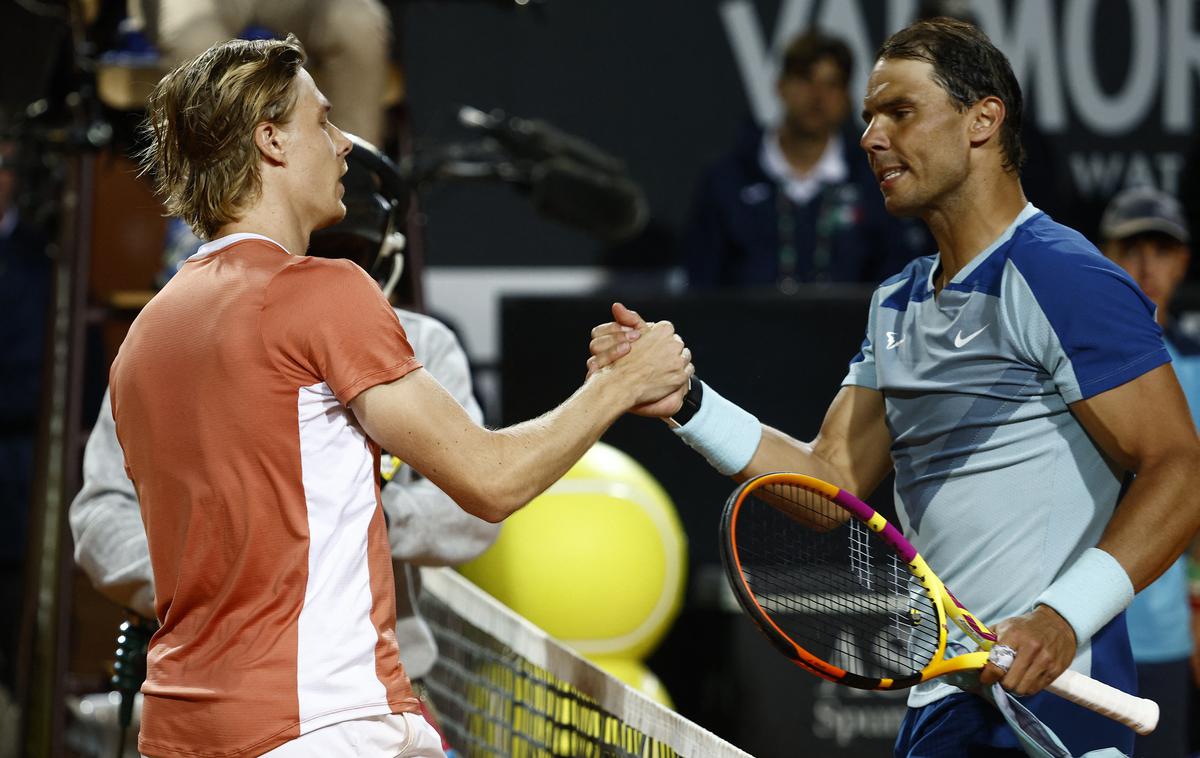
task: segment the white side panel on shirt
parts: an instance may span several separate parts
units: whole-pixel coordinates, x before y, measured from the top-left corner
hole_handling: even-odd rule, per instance
[[[376,508],[373,461],[367,438],[326,383],[322,383],[299,389],[298,414],[303,484],[307,506],[310,538],[307,587],[298,625],[297,683],[302,734],[330,721],[313,718],[335,710],[387,701],[386,689],[376,674],[375,649],[379,637],[370,622],[371,596],[367,549],[368,528]]]

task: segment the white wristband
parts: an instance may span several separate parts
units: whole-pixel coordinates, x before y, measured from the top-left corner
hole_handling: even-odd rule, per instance
[[[741,471],[749,464],[757,449],[762,435],[761,425],[756,417],[723,397],[705,383],[701,382],[703,387],[700,408],[687,423],[673,430],[685,443],[703,455],[716,470],[725,475],[732,475]]]
[[[1127,607],[1134,598],[1134,590],[1130,578],[1116,559],[1109,553],[1098,548],[1089,548],[1036,599],[1035,605],[1047,605],[1061,615],[1075,631],[1077,645],[1084,645],[1106,624]]]

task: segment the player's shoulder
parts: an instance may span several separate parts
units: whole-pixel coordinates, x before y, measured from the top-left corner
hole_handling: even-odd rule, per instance
[[[379,287],[360,266],[346,259],[323,258],[314,256],[292,256],[275,275],[276,280],[295,284],[302,283],[305,287],[355,288],[368,287],[376,291]]]
[[[1007,253],[1002,298],[1015,323],[1026,323],[1030,314],[1040,314],[1064,343],[1078,344],[1099,338],[1102,331],[1110,338],[1120,335],[1130,344],[1136,344],[1143,331],[1158,340],[1158,330],[1154,322],[1154,305],[1142,292],[1127,272],[1106,257],[1080,233],[1039,212],[1015,232]]]
[[[1074,281],[1099,274],[1105,277],[1115,276],[1120,279],[1129,279],[1121,268],[1106,258],[1093,243],[1076,230],[1055,221],[1045,213],[1039,213],[1015,230],[1008,252],[1007,259],[1033,289],[1060,289]]]
[[[360,267],[348,259],[336,258],[328,258],[307,255],[303,256],[293,256],[287,263],[287,269],[296,273],[314,276],[327,276],[336,277],[353,273],[366,274]]]
[[[378,285],[360,266],[346,259],[330,259],[294,255],[286,264],[273,274],[266,290],[265,305],[294,307],[306,312],[314,311],[329,312],[333,310],[354,311],[386,304]]]

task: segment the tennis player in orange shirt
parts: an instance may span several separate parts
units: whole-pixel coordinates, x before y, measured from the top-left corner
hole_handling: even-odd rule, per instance
[[[233,41],[216,45],[163,78],[151,98],[148,115],[149,146],[143,158],[170,210],[208,240],[136,318],[111,370],[111,397],[116,428],[146,525],[160,626],[150,646],[139,750],[146,756],[351,755],[442,756],[439,737],[424,720],[397,655],[394,592],[386,529],[377,486],[380,445],[412,465],[470,512],[493,522],[504,519],[560,477],[627,408],[651,401],[681,402],[691,372],[690,353],[666,321],[653,326],[625,360],[592,376],[565,403],[537,419],[497,431],[484,429],[420,366],[392,309],[368,275],[350,261],[304,257],[311,231],[340,221],[345,212],[340,180],[351,143],[330,120],[331,106],[302,67],[305,54],[294,36],[282,41]]]

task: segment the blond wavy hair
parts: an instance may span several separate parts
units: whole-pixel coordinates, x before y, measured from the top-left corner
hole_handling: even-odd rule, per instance
[[[230,41],[217,44],[163,77],[150,96],[143,130],[148,144],[139,157],[143,172],[151,175],[169,215],[181,217],[202,239],[211,239],[222,226],[237,220],[241,211],[258,199],[262,188],[253,133],[256,125],[263,122],[285,123],[290,119],[296,100],[295,79],[307,56],[294,34],[283,40]]]

